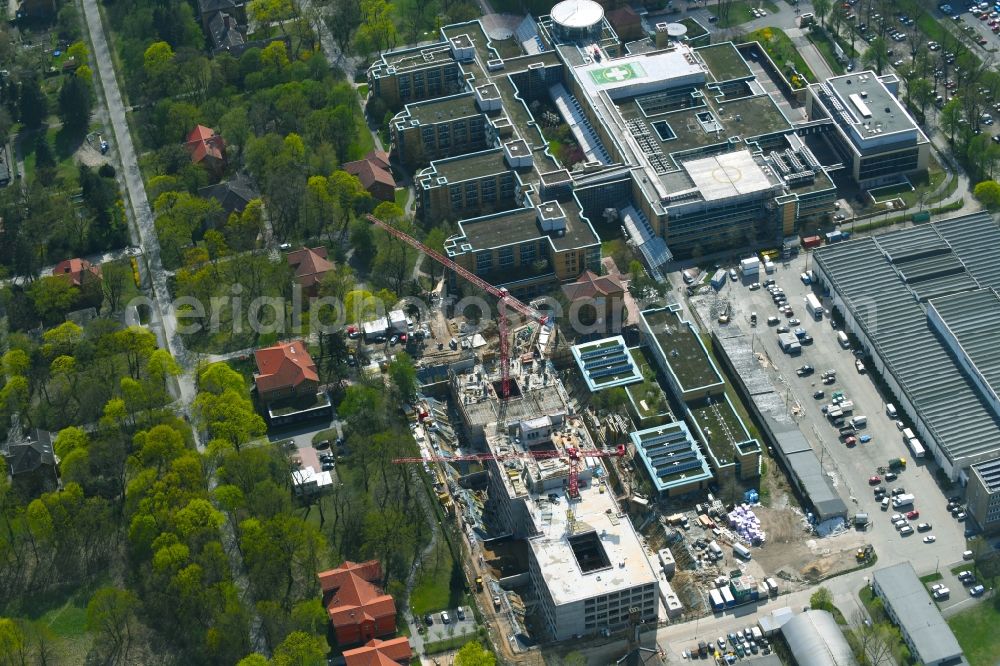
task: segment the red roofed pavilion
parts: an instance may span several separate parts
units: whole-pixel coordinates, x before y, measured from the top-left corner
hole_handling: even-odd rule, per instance
[[[386,594],[374,583],[382,578],[381,564],[377,561],[358,563],[347,561],[338,567],[318,574],[323,594],[323,601],[340,646],[370,641],[377,637],[394,633],[396,629],[396,608],[392,596]],[[363,661],[358,663],[381,663]]]
[[[258,372],[253,376],[260,399],[264,402],[287,397],[315,394],[318,388],[319,380],[316,366],[301,340],[297,340],[254,351]]]
[[[383,641],[376,639],[371,640],[363,647],[344,651],[343,656],[347,666],[397,666],[401,664],[409,664],[412,657],[412,649],[406,636]]]

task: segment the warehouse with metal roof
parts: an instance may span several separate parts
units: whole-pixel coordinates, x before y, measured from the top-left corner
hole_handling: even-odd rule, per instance
[[[902,562],[895,565],[875,570],[872,577],[872,589],[883,601],[885,611],[897,625],[914,658],[927,666],[939,666],[964,663],[962,650],[950,628],[909,562]]]
[[[1000,227],[989,213],[977,213],[882,235],[828,246],[815,251],[815,274],[822,285],[829,287],[834,305],[845,320],[845,328],[855,336],[872,359],[867,365],[879,373],[895,396],[894,403],[910,417],[921,440],[952,479],[966,481],[969,465],[1000,455],[1000,403],[995,398],[996,358],[980,351],[984,332],[971,322],[967,313],[958,313],[974,292],[985,292],[975,298],[990,300],[989,293],[1000,287],[1000,273],[996,269],[996,248],[1000,246]]]
[[[796,616],[781,627],[781,632],[798,666],[853,666],[857,664],[852,652],[851,648],[830,612],[819,610],[809,610]]]

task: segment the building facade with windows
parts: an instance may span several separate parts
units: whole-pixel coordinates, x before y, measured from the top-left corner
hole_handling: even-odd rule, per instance
[[[879,76],[870,70],[833,77],[824,82],[810,85],[808,90],[807,111],[811,120],[831,119],[835,130],[825,134],[831,146],[850,170],[853,179],[862,189],[898,181],[903,177],[927,170],[931,143],[897,98],[899,82],[894,74]]]
[[[985,533],[995,533],[1000,530],[1000,457],[971,466],[966,494],[967,512]]]
[[[695,48],[682,40],[661,39],[630,42],[626,51],[602,13],[596,11],[584,30],[568,29],[560,17],[575,0],[550,16],[525,19],[508,40],[491,40],[478,20],[443,27],[439,43],[382,54],[367,71],[371,93],[397,114],[390,123],[393,153],[415,173],[421,215],[428,219],[455,219],[463,227],[449,247],[461,262],[484,273],[499,265],[514,269],[526,265],[514,250],[492,251],[500,245],[472,242],[467,228],[481,228],[485,217],[498,226],[512,221],[499,213],[531,210],[552,202],[580,210],[579,218],[621,227],[654,274],[674,256],[695,256],[740,245],[771,244],[832,212],[837,192],[827,170],[812,152],[815,131],[834,129],[830,118],[807,124],[790,118],[749,60],[767,61],[767,54],[756,45],[716,44]],[[574,279],[590,260],[567,256],[549,229],[540,229],[554,241],[548,251],[554,280]],[[504,243],[507,247],[527,242],[522,224]],[[535,274],[498,276],[504,286]]]

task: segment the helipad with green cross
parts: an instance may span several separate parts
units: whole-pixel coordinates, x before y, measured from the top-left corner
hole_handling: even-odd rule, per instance
[[[645,72],[640,64],[631,62],[588,71],[594,83],[600,85],[621,83],[631,79],[636,79],[645,76]]]

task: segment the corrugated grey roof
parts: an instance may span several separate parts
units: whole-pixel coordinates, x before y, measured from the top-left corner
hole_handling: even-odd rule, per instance
[[[753,353],[752,339],[735,322],[715,331],[716,338],[730,365],[739,375],[738,380],[752,400],[757,413],[763,417],[765,426],[779,449],[787,467],[797,480],[797,484],[806,496],[820,521],[847,515],[847,505],[840,496],[830,477],[824,473],[819,459],[790,414],[784,395],[776,392],[769,376]],[[696,299],[692,301],[706,320],[704,308],[709,306],[709,301]]]
[[[1000,296],[995,289],[983,289],[932,300],[930,304],[936,311],[996,395],[1000,395],[1000,356],[997,352],[1000,330]]]
[[[917,295],[939,295],[947,289],[975,286],[971,280],[952,281],[948,278],[921,283],[917,294],[906,286],[897,268],[929,252],[948,257],[947,241],[968,272],[964,274],[981,281],[984,277],[997,280],[993,275],[986,275],[988,252],[984,253],[979,246],[996,240],[989,269],[996,273],[995,248],[1000,246],[1000,229],[988,214],[976,214],[956,219],[869,238],[828,246],[816,251],[814,257],[818,268],[844,300],[884,361],[922,417],[947,456],[956,462],[1000,452],[1000,422],[990,410],[970,378],[962,371],[933,330]]]
[[[979,476],[982,480],[984,486],[989,493],[1000,492],[1000,458],[998,458],[973,465],[972,468]]]
[[[873,571],[873,579],[885,601],[886,605],[892,607],[901,630],[905,634],[916,649],[915,657],[922,663],[936,663],[962,656],[962,650],[948,625],[909,562],[903,562]]]
[[[837,624],[832,614],[821,610],[809,610],[796,616],[782,626],[781,631],[797,664],[801,666],[852,666],[857,664],[849,644]]]
[[[1000,273],[997,269],[997,249],[1000,245],[1000,228],[990,212],[981,212],[935,223],[931,225],[961,258],[968,272],[972,274],[979,284],[984,287],[1000,288]]]

